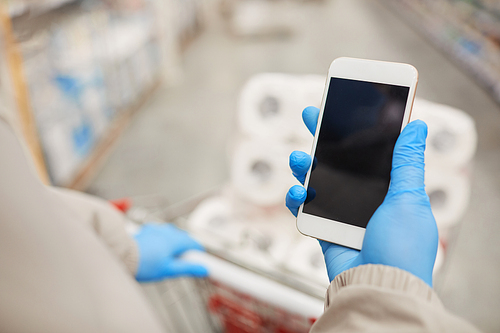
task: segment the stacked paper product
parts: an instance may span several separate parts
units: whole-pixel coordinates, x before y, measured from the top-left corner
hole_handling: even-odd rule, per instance
[[[286,268],[291,271],[306,278],[310,279],[321,285],[326,287],[329,285],[329,281],[323,254],[318,242],[318,240],[307,237],[300,237],[293,245],[288,253],[287,260],[285,264]]]
[[[420,119],[426,122],[428,129],[428,133],[425,156],[425,179],[426,191],[429,196],[433,213],[437,223],[440,239],[440,245],[436,262],[435,271],[440,267],[444,260],[448,238],[449,230],[461,220],[467,210],[471,193],[471,179],[470,179],[472,164],[477,144],[477,133],[474,120],[465,112],[446,105],[439,104],[417,98],[414,103],[411,120]]]
[[[296,235],[293,219],[287,212],[279,211],[270,212],[248,207],[242,206],[240,202],[235,201],[227,194],[208,198],[198,205],[188,218],[188,228],[194,236],[209,248],[230,253],[232,257],[243,258],[246,263],[261,269],[272,270],[284,265],[288,253]]]
[[[433,211],[439,230],[444,232],[460,220],[467,208],[470,196],[471,182],[470,177],[472,162],[477,146],[477,133],[473,118],[463,111],[444,105],[431,102],[421,99],[415,99],[411,120],[420,119],[426,122],[428,129],[428,135],[425,155],[426,171],[425,183],[427,192],[430,198]]]
[[[219,197],[210,198],[200,204],[188,219],[188,228],[207,246],[228,251],[233,256],[242,257],[247,264],[269,270],[279,270],[290,273],[316,284],[327,285],[328,281],[320,247],[317,241],[300,236],[295,227],[295,218],[285,209],[284,200],[288,188],[298,183],[292,175],[288,163],[290,153],[295,150],[310,151],[313,137],[302,122],[302,110],[309,105],[320,107],[325,81],[324,76],[308,75],[293,75],[274,73],[262,73],[254,76],[248,80],[241,91],[237,111],[237,131],[231,145],[230,168],[230,184]]]
[[[239,100],[237,117],[239,134],[237,143],[234,148],[231,164],[231,183],[242,198],[260,206],[268,206],[283,205],[284,197],[288,188],[297,183],[290,171],[288,165],[288,159],[291,152],[295,150],[303,150],[309,152],[311,148],[313,137],[302,122],[302,110],[307,106],[320,106],[325,81],[324,77],[312,75],[299,76],[271,73],[264,73],[253,76],[243,87]]]
[[[243,241],[244,233],[244,224],[239,221],[231,200],[224,196],[210,197],[198,205],[194,211],[190,214],[188,222],[188,227],[193,233],[197,237],[204,243],[212,247],[222,249],[231,249],[236,247],[240,247]]]
[[[102,136],[106,134],[112,120],[119,111],[129,108],[152,86],[157,76],[158,60],[156,43],[152,37],[154,25],[150,16],[146,11],[128,15],[113,15],[108,11],[92,7],[39,31],[21,44],[23,55],[26,80],[29,88],[31,106],[33,110],[52,182],[57,185],[64,185],[69,183]]]

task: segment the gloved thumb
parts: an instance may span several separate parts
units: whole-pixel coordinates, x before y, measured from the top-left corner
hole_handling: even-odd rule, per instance
[[[208,271],[205,267],[201,265],[188,262],[181,260],[176,260],[168,263],[165,270],[165,275],[169,277],[185,276],[198,277],[200,278],[208,276]]]
[[[393,194],[397,192],[405,192],[420,189],[424,189],[424,153],[426,144],[427,130],[427,126],[422,120],[415,120],[407,125],[402,132],[399,137],[394,148],[392,169],[391,174],[391,182],[389,192]]]

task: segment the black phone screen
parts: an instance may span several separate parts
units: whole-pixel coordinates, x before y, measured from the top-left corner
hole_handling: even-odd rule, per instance
[[[409,87],[331,77],[316,148],[314,166],[308,185],[308,199],[303,209],[305,213],[365,228],[369,220],[384,199],[389,187],[393,150],[400,132],[409,91]]]

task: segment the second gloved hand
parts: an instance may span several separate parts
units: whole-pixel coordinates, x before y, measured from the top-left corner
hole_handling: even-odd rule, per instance
[[[375,212],[368,223],[361,252],[324,241],[320,241],[324,255],[330,280],[345,270],[364,264],[381,264],[400,268],[413,274],[425,281],[432,288],[432,273],[437,250],[438,240],[437,226],[432,213],[429,200],[424,187],[424,155],[427,127],[424,122],[417,120],[407,125],[400,135],[394,148],[390,187],[384,201]],[[295,177],[303,183],[306,174],[311,164],[311,157],[303,152],[293,152],[290,158],[290,166]],[[290,189],[286,197],[286,205],[296,217],[300,205],[307,199],[311,200],[311,193],[307,193],[303,187],[297,185]],[[315,133],[319,110],[313,107],[307,107],[303,113],[303,119],[310,132]]]
[[[182,276],[201,277],[205,277],[208,273],[205,267],[183,261],[178,257],[188,250],[198,250],[203,251],[203,247],[184,231],[179,229],[171,224],[151,224],[144,225],[134,237],[138,247],[139,255],[139,262],[136,277],[137,281],[142,282],[148,282],[159,281],[168,278],[173,278]]]

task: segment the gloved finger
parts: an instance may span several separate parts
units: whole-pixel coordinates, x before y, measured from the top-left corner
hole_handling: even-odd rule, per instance
[[[415,120],[407,125],[399,136],[394,149],[391,176],[390,192],[409,191],[424,188],[424,155],[427,133],[427,126],[422,120]]]
[[[180,260],[174,260],[176,261],[171,261],[166,264],[164,270],[164,277],[178,277],[182,276],[199,277],[199,278],[208,276],[208,272],[207,268],[201,265],[188,262]]]
[[[304,109],[302,115],[303,120],[307,128],[308,128],[312,135],[314,135],[316,131],[316,129],[319,113],[319,109],[313,106],[309,106]]]
[[[178,236],[178,237],[175,242],[176,244],[173,254],[175,256],[179,256],[183,254],[185,252],[189,250],[195,250],[204,251],[204,247],[190,236],[187,233],[183,232],[183,234]]]
[[[289,163],[292,173],[297,180],[303,184],[305,180],[306,175],[311,165],[311,159],[310,155],[306,154],[305,152],[299,151],[295,151],[290,154]]]
[[[294,185],[296,186],[291,187],[288,192],[286,196],[286,206],[291,212],[296,217],[298,213],[298,209],[306,199],[307,195],[307,193],[304,187],[298,185]]]

